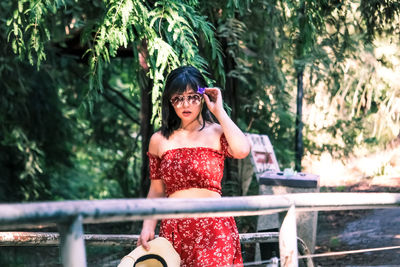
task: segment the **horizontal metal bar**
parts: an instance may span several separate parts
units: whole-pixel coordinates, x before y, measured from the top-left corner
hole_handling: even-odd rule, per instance
[[[0,232],[0,246],[58,246],[60,241],[59,238],[60,237],[59,233],[49,232]]]
[[[240,197],[207,198],[193,199],[162,198],[154,199],[126,199],[65,201],[16,204],[0,204],[0,229],[36,228],[51,225],[68,220],[79,215],[83,217],[83,223],[117,222],[149,219],[220,216],[248,216],[270,214],[287,210],[291,205],[295,205],[297,211],[339,210],[352,209],[363,209],[396,207],[400,205],[400,194],[396,193],[300,193],[296,194],[250,196]]]
[[[260,232],[258,233],[243,233],[239,234],[240,239],[240,243],[244,244],[245,243],[258,243],[262,242],[269,243],[279,242],[279,233],[277,232]]]
[[[60,234],[53,232],[0,232],[0,247],[3,246],[59,246],[60,242]],[[85,234],[84,237],[85,244],[89,246],[111,246],[134,247],[140,235],[124,235],[102,234]],[[279,234],[278,232],[263,232],[261,233],[251,233],[239,234],[241,244],[242,243],[274,242],[278,242]]]

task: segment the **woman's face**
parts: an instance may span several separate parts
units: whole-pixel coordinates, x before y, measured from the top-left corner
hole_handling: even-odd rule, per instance
[[[183,122],[189,122],[197,119],[201,111],[202,107],[202,96],[194,91],[191,87],[187,87],[187,90],[182,94],[173,94],[170,101],[177,115],[181,120]]]

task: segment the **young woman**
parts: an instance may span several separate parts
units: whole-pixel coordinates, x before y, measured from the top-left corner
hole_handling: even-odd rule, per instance
[[[223,104],[221,92],[218,88],[208,88],[205,79],[196,68],[189,66],[183,66],[172,71],[168,76],[162,98],[162,129],[151,137],[148,154],[150,162],[150,174],[151,184],[147,198],[158,198],[162,197],[177,198],[221,198],[221,180],[223,175],[224,161],[225,157],[231,157],[240,159],[246,157],[250,150],[250,146],[245,136],[229,117],[223,108]],[[161,221],[160,234],[171,242],[181,258],[181,266],[193,267],[198,266],[229,266],[235,264],[242,264],[242,258],[238,231],[233,217],[209,217],[202,218],[166,219]],[[154,238],[157,220],[145,220],[138,243],[148,249],[148,241]],[[210,112],[215,116],[219,123],[214,122]]]

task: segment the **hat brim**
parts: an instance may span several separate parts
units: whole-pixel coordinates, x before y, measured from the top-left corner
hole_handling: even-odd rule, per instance
[[[173,267],[180,267],[180,257],[179,255],[168,240],[162,237],[159,237],[148,242],[151,249],[145,250],[142,245],[136,248],[122,259],[118,267],[134,267],[132,266],[141,267],[166,267],[164,266]]]

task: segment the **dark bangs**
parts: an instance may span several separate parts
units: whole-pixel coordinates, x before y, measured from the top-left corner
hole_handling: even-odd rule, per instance
[[[163,97],[167,98],[168,100],[175,94],[182,94],[186,91],[188,86],[194,90],[196,92],[198,87],[205,87],[207,86],[205,81],[203,77],[202,76],[198,77],[193,76],[193,71],[191,71],[187,70],[179,73],[174,73],[174,71],[168,76],[164,91]]]
[[[182,66],[172,71],[168,76],[165,85],[164,91],[162,97],[162,121],[161,132],[163,136],[167,138],[171,135],[173,131],[177,130],[180,126],[181,120],[176,114],[174,109],[170,101],[172,95],[177,94],[182,94],[186,91],[188,86],[196,92],[198,87],[207,87],[207,84],[202,74],[195,68],[191,66]],[[203,120],[203,125],[202,130],[204,127],[206,122],[213,122],[211,114],[205,103],[201,112]]]

